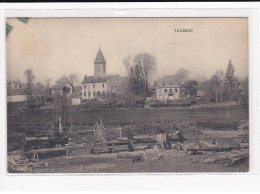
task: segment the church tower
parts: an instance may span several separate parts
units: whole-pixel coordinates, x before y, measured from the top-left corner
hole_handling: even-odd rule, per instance
[[[94,77],[105,77],[106,75],[106,62],[102,53],[101,49],[99,47],[99,50],[96,56],[96,58],[94,62]]]

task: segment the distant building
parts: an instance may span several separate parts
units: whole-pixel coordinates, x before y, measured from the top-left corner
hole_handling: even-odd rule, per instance
[[[51,88],[51,95],[56,96],[62,96],[63,94],[63,88],[65,85],[68,89],[69,87],[69,91],[67,95],[69,96],[73,95],[73,90],[71,85],[69,84],[66,84],[62,85],[53,85]]]
[[[7,91],[7,102],[22,102],[27,101],[27,95],[28,97],[26,89],[22,88],[18,88],[12,89],[14,88],[8,88]]]
[[[157,82],[155,86],[155,98],[156,100],[165,102],[168,100],[176,100],[180,99],[181,95],[181,91],[180,87],[184,84],[184,80],[178,75],[165,75],[158,81]]]
[[[128,78],[124,77],[120,77],[119,75],[106,75],[106,63],[105,59],[101,50],[99,49],[94,62],[94,76],[89,76],[85,75],[83,80],[82,83],[82,100],[89,100],[93,99],[97,101],[105,101],[108,94],[111,94],[116,95],[121,92],[123,92],[124,84]]]
[[[7,91],[7,101],[10,102],[20,102],[27,101],[28,96],[28,92],[27,88],[23,87],[24,88],[8,88]],[[32,99],[30,100],[40,101],[41,103],[45,101],[46,89],[43,85],[39,84],[36,84],[31,87],[31,93]]]

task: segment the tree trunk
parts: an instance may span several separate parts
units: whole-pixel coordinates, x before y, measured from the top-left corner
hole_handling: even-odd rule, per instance
[[[217,104],[218,100],[218,94],[216,89],[216,94],[215,101]]]

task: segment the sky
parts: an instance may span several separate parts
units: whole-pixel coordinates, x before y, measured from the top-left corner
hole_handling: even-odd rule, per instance
[[[124,57],[130,55],[133,59],[137,54],[144,53],[148,53],[154,56],[157,62],[157,72],[153,76],[154,78],[164,75],[172,75],[176,73],[178,69],[182,67],[190,71],[191,76],[204,76],[208,78],[219,69],[225,72],[230,58],[236,70],[235,74],[242,78],[248,75],[248,22],[247,18],[31,18],[27,25],[14,18],[8,18],[7,23],[13,26],[13,30],[9,35],[6,41],[7,67],[7,77],[13,79],[18,78],[23,81],[25,81],[24,71],[29,68],[33,70],[36,80],[42,82],[47,78],[52,79],[52,84],[64,74],[69,74],[73,73],[77,75],[80,83],[83,79],[84,75],[94,75],[94,61],[100,45],[100,47],[107,63],[107,74],[118,74],[122,76],[126,75],[126,70],[122,62]],[[192,29],[194,32],[175,32],[175,29]]]

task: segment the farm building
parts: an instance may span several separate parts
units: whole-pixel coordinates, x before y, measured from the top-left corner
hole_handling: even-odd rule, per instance
[[[26,89],[22,88],[17,88],[13,89],[9,88],[7,90],[7,102],[20,102],[27,101],[27,93]]]
[[[156,100],[165,102],[168,100],[176,100],[180,99],[181,91],[180,87],[184,82],[179,75],[165,75],[158,81],[155,87],[155,98]]]

